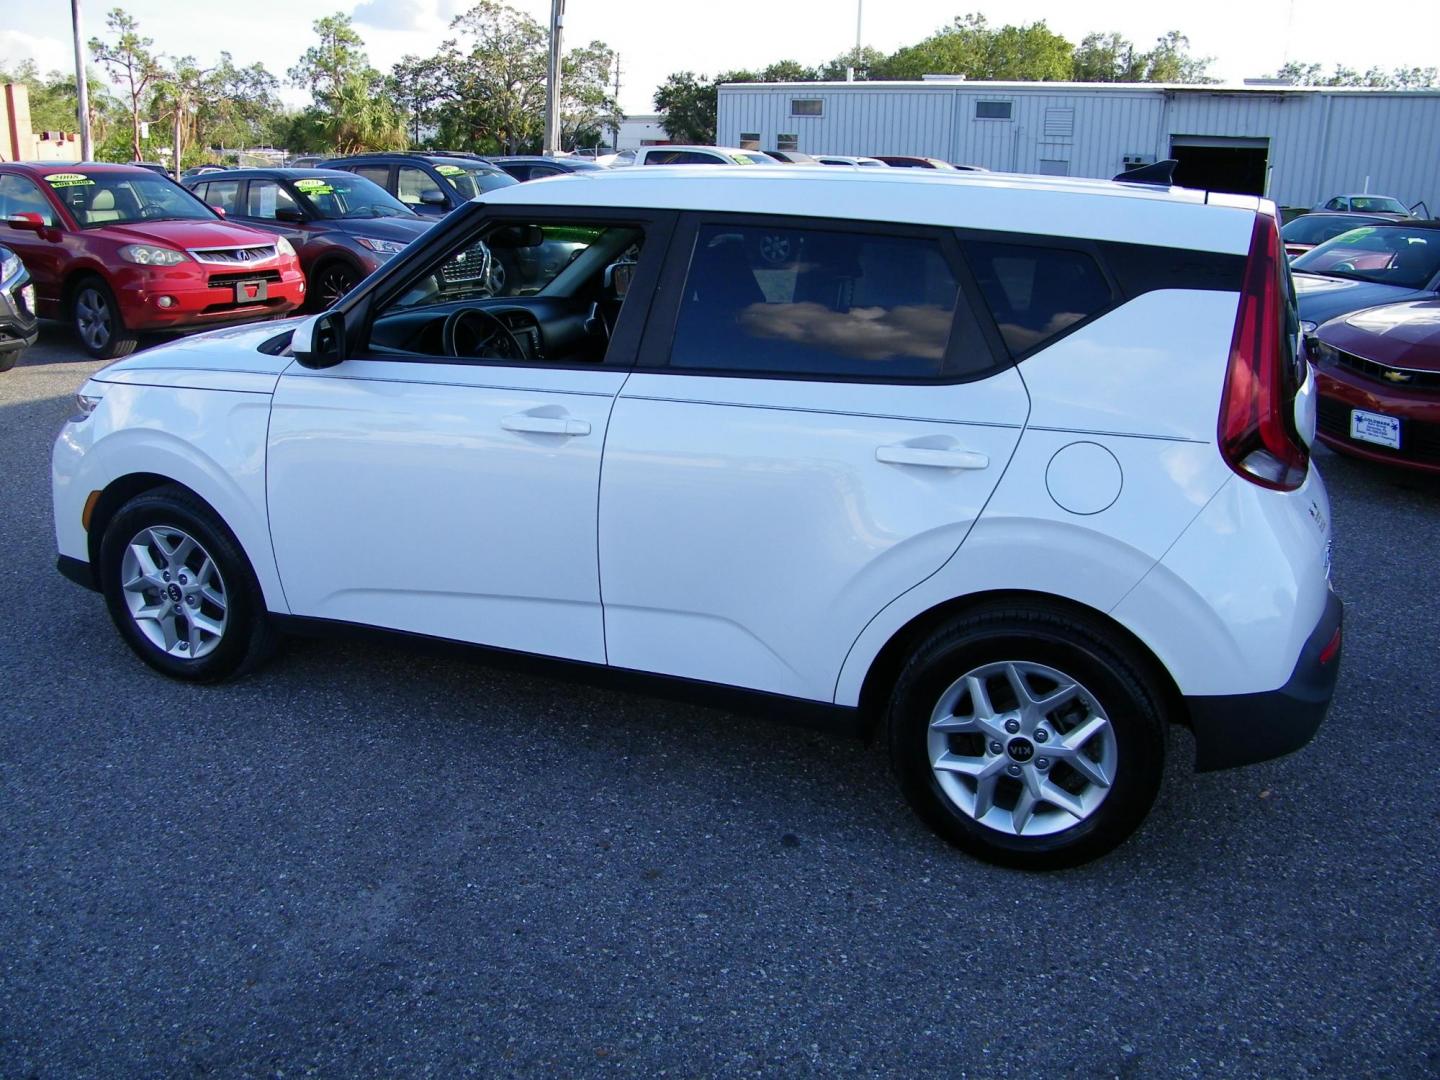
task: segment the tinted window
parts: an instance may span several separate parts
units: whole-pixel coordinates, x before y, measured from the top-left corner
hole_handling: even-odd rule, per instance
[[[284,209],[298,213],[299,207],[288,191],[273,180],[250,179],[246,203],[246,216],[253,218],[275,220],[278,210]]]
[[[388,187],[390,167],[382,165],[378,166],[370,165],[355,167],[352,171],[357,175],[383,188]]]
[[[1113,300],[1109,284],[1096,262],[1087,254],[1079,251],[976,241],[965,246],[978,283],[1008,349],[1014,355],[1030,351],[1092,315],[1108,308]]]
[[[1351,209],[1355,211],[1375,213],[1394,213],[1403,214],[1407,213],[1406,208],[1395,199],[1386,197],[1358,197],[1351,198]]]
[[[1012,115],[1012,101],[985,101],[976,101],[975,115],[977,119],[1010,119]]]
[[[397,197],[402,203],[412,207],[421,205],[428,192],[433,200],[437,194],[442,197],[433,204],[443,206],[444,194],[438,183],[423,170],[413,166],[401,166],[398,171]]]
[[[1424,288],[1440,269],[1440,230],[1412,229],[1401,226],[1378,227],[1366,226],[1348,231],[1297,258],[1292,266],[1297,271],[1396,285],[1412,289]]]
[[[56,225],[56,215],[49,202],[32,182],[25,178],[13,175],[2,175],[0,179],[0,218],[22,213],[31,213],[40,215],[45,224],[52,227]]]
[[[672,367],[888,378],[929,377],[941,375],[958,295],[958,283],[938,240],[806,229],[788,229],[758,225],[706,225],[699,230],[682,299],[671,354]]]
[[[197,187],[196,192],[207,204],[222,209],[228,214],[235,214],[237,210],[237,201],[240,182],[235,180],[212,181],[205,185]]]
[[[718,156],[695,151],[659,151],[646,154],[645,165],[684,164],[722,164]]]
[[[1282,236],[1285,241],[1301,244],[1317,245],[1353,229],[1375,223],[1371,220],[1320,215],[1305,215],[1291,221],[1282,228]]]

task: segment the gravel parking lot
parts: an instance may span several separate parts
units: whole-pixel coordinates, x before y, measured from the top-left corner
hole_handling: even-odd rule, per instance
[[[879,748],[749,717],[579,687],[369,644],[296,641],[270,667],[238,684],[204,690],[167,681],[140,664],[118,639],[99,600],[55,573],[47,463],[52,439],[91,364],[58,326],[46,325],[42,344],[0,380],[1,539],[0,586],[0,1075],[423,1075],[560,1073],[1181,1076],[1434,1076],[1440,1073],[1440,963],[1437,958],[1440,659],[1440,487],[1320,452],[1334,507],[1336,585],[1348,603],[1345,666],[1333,713],[1313,745],[1287,760],[1197,777],[1187,735],[1174,734],[1169,776],[1148,827],[1106,861],[1050,877],[1003,871],[964,858],[930,835],[902,803]]]

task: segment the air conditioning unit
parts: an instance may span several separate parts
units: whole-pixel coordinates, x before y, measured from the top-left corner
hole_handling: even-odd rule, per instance
[[[1154,162],[1153,156],[1145,154],[1126,154],[1123,159],[1124,166],[1122,171],[1126,171],[1146,165]]]

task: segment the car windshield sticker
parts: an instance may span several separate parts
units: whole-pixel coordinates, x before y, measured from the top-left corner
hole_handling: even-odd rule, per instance
[[[96,182],[84,174],[74,173],[56,173],[46,175],[44,178],[47,183],[56,188],[88,185],[92,185]]]
[[[435,166],[437,172],[444,176],[452,176],[461,175],[466,171],[462,168],[448,163]]]
[[[294,181],[295,187],[303,194],[310,196],[332,194],[334,190],[330,183],[323,179],[317,178],[303,178]]]
[[[744,155],[736,154],[731,156],[732,158],[737,164],[746,165],[756,164],[752,159]]]

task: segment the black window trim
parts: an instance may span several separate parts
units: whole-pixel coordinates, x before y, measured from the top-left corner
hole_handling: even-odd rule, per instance
[[[385,266],[374,285],[359,293],[350,304],[344,306],[350,360],[543,370],[634,370],[669,251],[676,215],[674,211],[605,207],[507,204],[493,207],[480,203],[469,203],[425,234],[425,244],[416,243]],[[406,290],[413,283],[493,225],[508,222],[516,224],[589,224],[632,225],[646,230],[641,261],[617,327],[601,362],[516,361],[503,359],[398,353],[369,354],[368,346],[374,312]],[[442,229],[448,234],[442,243],[434,243]],[[630,297],[642,303],[631,306]]]
[[[729,212],[683,211],[671,236],[666,263],[652,304],[636,364],[636,371],[677,376],[884,385],[957,385],[987,379],[1013,363],[966,261],[962,258],[953,228],[839,218]],[[753,369],[679,368],[669,363],[680,307],[699,230],[705,225],[750,226],[847,232],[888,238],[901,237],[936,241],[960,288],[940,374],[934,376],[845,374],[809,372],[773,372]],[[990,363],[968,372],[953,370],[963,336],[955,332],[958,320],[970,317],[988,351]]]

